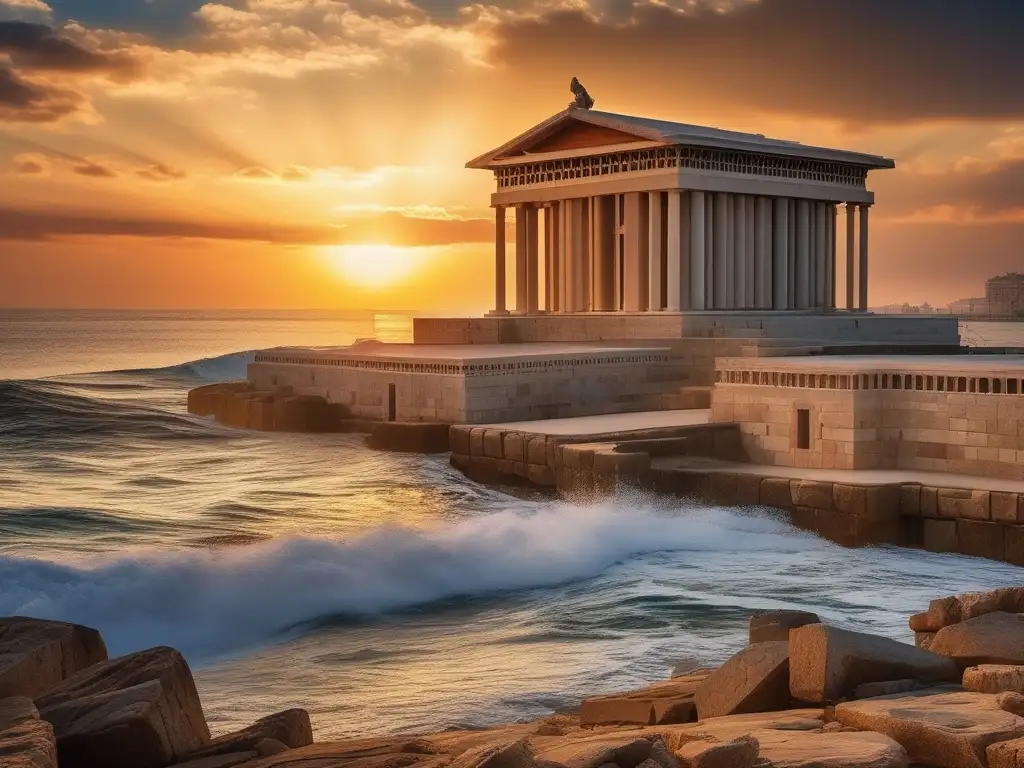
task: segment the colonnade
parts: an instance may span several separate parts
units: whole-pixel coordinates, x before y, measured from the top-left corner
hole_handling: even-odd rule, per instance
[[[520,203],[515,207],[515,313],[613,311],[768,310],[829,310],[837,307],[837,204],[824,201],[689,190],[592,196],[544,203]],[[846,309],[868,310],[868,204],[846,203]],[[506,314],[506,207],[496,206],[496,249],[495,314]],[[543,278],[540,269],[539,215],[544,211]]]

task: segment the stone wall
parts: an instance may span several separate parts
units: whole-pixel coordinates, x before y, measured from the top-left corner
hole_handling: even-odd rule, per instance
[[[616,488],[640,484],[651,468],[651,457],[663,453],[738,459],[739,435],[732,424],[675,427],[601,435],[547,435],[518,430],[465,426],[452,426],[449,436],[452,464],[474,480],[489,483],[527,483],[575,498],[588,498],[614,492]]]
[[[325,356],[288,357],[261,352],[249,367],[248,377],[257,391],[289,386],[296,394],[316,396],[343,407],[357,419],[389,420],[390,386],[395,388],[395,420],[407,422],[491,423],[678,408],[704,404],[691,402],[682,390],[686,378],[667,348],[595,349],[591,352],[553,353],[531,355],[513,354],[475,359],[444,361],[390,360],[379,357]]]
[[[659,468],[658,455],[710,457],[732,460],[743,457],[740,436],[735,425],[719,424],[640,433],[597,436],[547,436],[524,432],[473,427],[453,427],[450,432],[451,464],[482,483],[529,483],[581,502],[610,495],[623,488],[638,488],[703,503],[734,507],[767,507],[783,511],[793,524],[844,546],[889,544],[982,557],[1024,566],[1024,494],[927,486],[916,483],[858,484],[793,479],[760,474],[710,470],[706,468]]]
[[[491,344],[495,343],[615,341],[634,339],[668,339],[716,337],[782,339],[805,341],[876,344],[939,345],[959,346],[958,320],[954,317],[893,316],[843,312],[820,313],[791,311],[704,311],[700,312],[600,313],[560,314],[523,316],[493,316],[478,318],[414,318],[414,342],[422,344]]]
[[[1024,480],[1024,381],[1010,377],[958,377],[921,374],[876,374],[806,373],[731,370],[718,372],[729,376],[715,384],[712,395],[712,421],[739,422],[745,449],[753,463],[783,466],[845,469],[909,469]],[[808,448],[798,447],[797,411],[808,410],[810,423]],[[891,388],[897,378],[901,388]]]

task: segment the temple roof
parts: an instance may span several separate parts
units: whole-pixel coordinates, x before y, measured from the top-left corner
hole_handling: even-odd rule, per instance
[[[596,154],[604,152],[678,145],[737,150],[847,163],[872,168],[894,168],[894,161],[884,157],[856,152],[811,146],[792,141],[769,138],[763,135],[724,130],[716,128],[570,107],[554,115],[503,145],[468,162],[466,167],[491,169],[531,161]]]

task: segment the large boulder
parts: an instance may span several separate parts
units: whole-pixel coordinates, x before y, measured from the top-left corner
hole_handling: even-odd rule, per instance
[[[835,716],[840,723],[862,730],[870,730],[887,735],[902,745],[912,761],[939,768],[986,768],[986,748],[993,743],[1024,736],[1024,718],[1004,711],[998,706],[995,696],[951,689],[934,690],[844,703],[836,707]]]
[[[764,765],[776,768],[906,768],[908,762],[905,750],[889,737],[877,733],[836,731],[822,725],[822,710],[803,709],[778,712],[728,716],[710,719],[693,725],[679,726],[664,734],[667,743],[678,750],[685,743],[695,738],[727,741],[749,736],[757,740],[760,748],[759,756]]]
[[[49,723],[40,720],[38,712],[31,699],[21,696],[0,699],[0,766],[7,768],[57,768],[56,745],[52,727]]]
[[[866,683],[905,679],[911,679],[921,682],[957,681],[961,678],[957,667],[946,658],[888,638],[845,630],[822,624],[813,624],[790,631],[790,693],[798,700],[820,703],[832,702],[851,695],[858,686]]]
[[[34,697],[86,667],[108,660],[106,646],[98,631],[81,625],[22,617],[0,618],[0,698],[20,695]]]
[[[986,592],[974,592],[932,600],[927,611],[913,616],[909,619],[910,628],[916,632],[936,632],[944,627],[994,612],[1024,613],[1024,587],[1006,587]]]
[[[635,732],[622,734],[606,733],[593,738],[581,739],[568,739],[537,751],[534,757],[538,764],[554,763],[567,768],[598,768],[611,762],[622,768],[635,768],[651,756],[653,745],[649,739],[638,737]]]
[[[992,693],[1011,692],[1024,693],[1024,666],[1012,665],[992,665],[987,664],[969,667],[963,673],[963,686],[966,690],[984,693]]]
[[[753,645],[760,642],[779,641],[788,641],[789,631],[794,628],[820,622],[820,618],[814,613],[804,611],[788,610],[772,610],[754,614],[750,619],[749,626],[749,644]]]
[[[255,750],[262,741],[269,739],[282,743],[286,747],[291,749],[307,746],[313,743],[312,728],[307,710],[295,708],[287,710],[262,718],[246,728],[214,738],[203,748],[189,755],[190,760],[211,756]]]
[[[790,702],[789,687],[790,663],[789,644],[781,641],[772,641],[749,646],[733,656],[720,667],[712,672],[698,687],[695,696],[695,702],[700,719],[729,715],[785,709]]]
[[[984,664],[1024,665],[1024,615],[1001,612],[992,612],[945,627],[938,631],[931,645],[933,652],[952,659],[962,667]]]
[[[988,761],[988,768],[1021,768],[1024,764],[1024,738],[998,742],[987,746],[986,754]]]
[[[674,753],[684,768],[752,768],[758,759],[759,745],[756,739],[750,736],[743,736],[727,742],[712,740],[696,740],[683,745]]]
[[[684,675],[634,691],[584,699],[580,708],[580,726],[591,727],[602,725],[645,725],[685,723],[696,719],[696,708],[694,702],[694,695],[698,687],[711,673],[704,671],[696,674]]]
[[[243,763],[244,768],[341,768],[411,768],[447,768],[451,763],[450,757],[409,753],[391,752],[359,757],[349,757],[347,744],[326,742],[283,752],[279,754]]]
[[[0,732],[0,766],[7,768],[57,768],[57,754],[53,730],[50,724],[37,718],[29,718],[8,727]]]
[[[69,678],[36,700],[42,717],[54,726],[62,768],[91,768],[102,764],[122,768],[155,768],[181,759],[207,745],[211,738],[189,667],[179,652],[170,648],[158,647],[114,659],[88,668]]]

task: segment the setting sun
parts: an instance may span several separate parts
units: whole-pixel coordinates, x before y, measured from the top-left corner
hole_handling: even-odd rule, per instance
[[[361,288],[378,289],[389,287],[408,279],[418,270],[416,254],[411,249],[382,244],[334,246],[324,249],[323,253],[328,262],[345,280]]]

